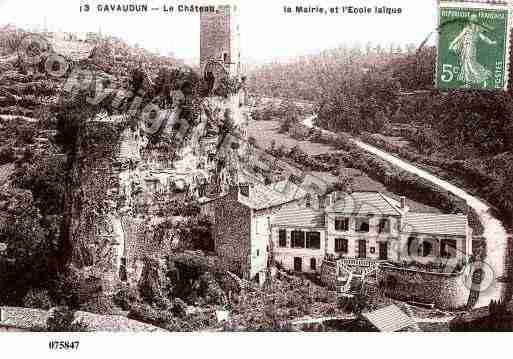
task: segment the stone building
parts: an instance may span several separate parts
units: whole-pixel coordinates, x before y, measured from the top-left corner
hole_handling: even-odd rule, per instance
[[[210,201],[208,205],[214,216],[214,221],[213,235],[215,243],[215,251],[233,272],[241,276],[245,279],[252,280],[262,283],[265,279],[272,249],[271,234],[271,223],[273,223],[274,217],[282,208],[294,207],[298,208],[304,199],[305,192],[289,190],[279,191],[271,185],[265,185],[258,183],[241,183],[231,187],[227,194]]]
[[[240,71],[240,38],[237,6],[224,5],[217,8],[215,12],[202,12],[200,15],[200,67],[203,73],[208,62],[214,60],[223,64],[230,75],[235,76],[239,75]]]
[[[470,231],[466,215],[422,213],[412,213],[406,205],[404,197],[399,202],[379,192],[356,192],[349,194],[342,194],[334,192],[329,196],[325,208],[309,205],[307,201],[304,207],[284,209],[275,216],[271,225],[272,239],[276,261],[288,269],[301,272],[320,272],[319,262],[326,257],[363,259],[386,262],[418,261],[424,263],[437,263],[441,257],[448,261],[456,262],[470,254]]]

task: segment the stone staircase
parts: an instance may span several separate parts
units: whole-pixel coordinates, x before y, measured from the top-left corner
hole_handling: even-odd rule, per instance
[[[353,295],[362,292],[366,281],[366,277],[375,273],[379,266],[379,262],[367,259],[357,259],[350,258],[346,259],[340,259],[336,262],[338,268],[336,285],[338,293],[346,295]],[[341,272],[345,272],[349,275],[347,279],[344,283],[341,276],[338,275]]]

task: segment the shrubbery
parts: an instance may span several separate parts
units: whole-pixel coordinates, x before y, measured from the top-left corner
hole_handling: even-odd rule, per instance
[[[332,140],[334,144],[339,150],[336,154],[330,155],[335,157],[346,167],[355,168],[360,170],[376,180],[382,183],[392,192],[403,194],[419,202],[439,208],[447,212],[465,211],[460,200],[448,192],[413,174],[402,170],[375,156],[361,149],[352,143],[346,135],[341,134]],[[345,154],[339,151],[346,151]]]
[[[139,302],[140,302],[138,291],[134,288],[133,288],[127,286],[122,288],[116,292],[113,298],[114,303],[123,310],[130,310],[131,306]]]
[[[146,304],[138,304],[133,306],[132,307],[127,318],[150,324],[174,332],[182,332],[199,330],[208,327],[212,327],[215,323],[215,318],[207,313],[201,313],[195,316],[191,316],[186,319],[182,319],[174,315],[171,311],[161,310]]]
[[[340,297],[338,303],[339,307],[346,312],[356,314],[354,315],[359,315],[367,308],[368,304],[368,299],[363,293],[359,293],[352,296]]]
[[[53,304],[53,302],[49,294],[48,290],[40,289],[30,289],[27,293],[23,299],[23,307],[44,309],[47,310],[51,308]]]
[[[90,299],[84,303],[80,304],[80,310],[92,313],[103,315],[112,315],[119,314],[119,309],[116,304],[112,297],[101,293],[97,294],[99,295],[94,296]]]
[[[15,150],[10,146],[12,145],[5,145],[0,148],[0,165],[2,165],[13,162],[16,160]]]
[[[75,313],[66,306],[62,306],[56,307],[50,309],[48,313],[46,321],[47,331],[54,332],[69,332],[86,331],[88,326],[78,322],[74,322]]]

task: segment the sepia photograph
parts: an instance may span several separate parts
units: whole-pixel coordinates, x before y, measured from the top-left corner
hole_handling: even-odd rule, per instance
[[[18,332],[46,334],[41,352],[80,351],[84,333],[131,333],[124,343],[147,331],[162,339],[176,332],[198,333],[198,343],[212,333],[255,344],[250,333],[290,333],[331,345],[318,333],[337,333],[346,346],[357,332],[361,347],[370,333],[417,332],[420,340],[429,333],[513,332],[513,96],[511,79],[512,1],[390,0],[328,0],[320,2],[183,1],[179,2],[24,1],[0,0],[0,339],[1,345]]]

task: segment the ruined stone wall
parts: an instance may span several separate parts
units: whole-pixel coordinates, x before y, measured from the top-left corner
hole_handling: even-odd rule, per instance
[[[465,284],[463,274],[453,274],[433,273],[400,268],[396,268],[388,266],[381,266],[378,271],[378,280],[383,286],[386,295],[390,297],[402,300],[414,301],[426,303],[434,303],[437,308],[444,309],[459,309],[466,306],[470,293],[470,291]]]
[[[124,217],[123,225],[126,241],[126,248],[125,252],[126,264],[127,280],[130,284],[135,285],[139,282],[144,264],[145,257],[162,258],[168,253],[170,253],[172,244],[169,238],[157,238],[154,234],[154,229],[159,219],[148,216],[144,218],[139,217]]]
[[[232,59],[230,40],[231,39],[230,24],[231,15],[229,6],[219,7],[217,12],[205,12],[200,14],[200,59],[201,69],[203,70],[205,63],[210,60],[214,59],[223,61],[223,54],[226,54],[226,62],[230,63]]]
[[[227,264],[231,269],[231,271],[246,278],[249,276],[250,247],[251,210],[238,202],[238,195],[235,191],[213,202],[215,216],[214,237],[216,254],[220,256]]]

